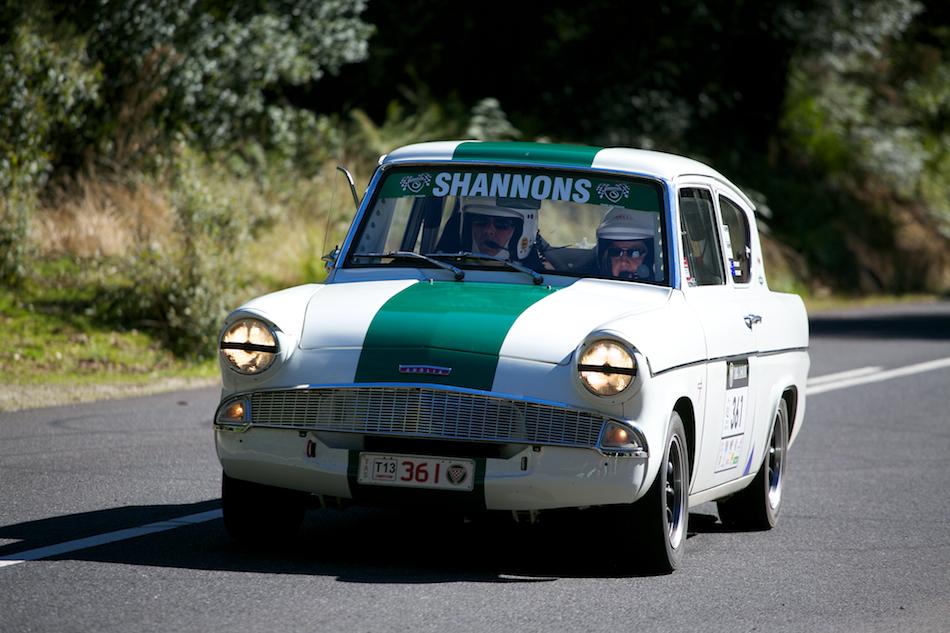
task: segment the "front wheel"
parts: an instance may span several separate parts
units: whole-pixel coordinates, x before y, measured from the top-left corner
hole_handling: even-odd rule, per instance
[[[670,428],[661,466],[654,482],[646,495],[634,504],[632,509],[637,521],[637,528],[640,550],[638,554],[643,562],[646,571],[653,573],[670,573],[678,567],[682,560],[687,538],[688,520],[689,454],[684,425],[679,414],[674,411],[671,417]]]
[[[776,526],[781,510],[784,490],[786,466],[786,454],[789,436],[788,413],[786,401],[782,399],[779,403],[770,433],[764,461],[752,483],[745,489],[725,500],[717,502],[720,518],[726,527],[743,530],[768,530]]]
[[[307,507],[308,493],[279,488],[232,478],[224,474],[222,485],[222,508],[225,528],[231,538],[243,544],[265,546],[269,546],[285,542],[295,536],[303,521]]]

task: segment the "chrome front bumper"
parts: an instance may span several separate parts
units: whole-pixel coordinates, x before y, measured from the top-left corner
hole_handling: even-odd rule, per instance
[[[526,511],[632,503],[646,490],[647,456],[607,455],[593,448],[531,444],[505,444],[500,455],[477,457],[476,488],[470,492],[452,492],[409,489],[393,486],[369,486],[357,483],[356,470],[364,436],[347,433],[328,433],[310,430],[250,426],[243,432],[216,430],[217,452],[224,470],[230,477],[373,505],[388,503],[464,507],[492,510]],[[433,455],[433,457],[459,457],[463,455]],[[454,443],[456,450],[466,443]],[[371,452],[380,453],[375,446]]]

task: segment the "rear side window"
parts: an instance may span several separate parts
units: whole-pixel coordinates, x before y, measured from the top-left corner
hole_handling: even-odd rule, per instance
[[[720,196],[720,206],[723,222],[723,235],[726,251],[730,258],[728,263],[729,271],[734,283],[741,284],[749,283],[751,279],[751,240],[749,223],[746,213],[737,205],[725,197]]]
[[[679,200],[684,257],[686,270],[686,281],[690,286],[705,285],[720,285],[724,283],[722,253],[719,243],[716,217],[710,192],[704,189],[694,188],[685,188],[680,191]]]

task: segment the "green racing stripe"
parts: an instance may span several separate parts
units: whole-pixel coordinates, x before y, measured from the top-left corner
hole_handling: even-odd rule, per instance
[[[462,142],[454,151],[453,160],[485,160],[497,162],[518,162],[527,161],[551,164],[590,167],[596,154],[603,148],[569,145],[508,142]]]
[[[424,383],[491,390],[501,347],[513,323],[529,307],[557,290],[546,287],[504,284],[453,282],[421,282],[407,288],[389,299],[376,314],[367,331],[357,368],[355,382],[401,382]]]

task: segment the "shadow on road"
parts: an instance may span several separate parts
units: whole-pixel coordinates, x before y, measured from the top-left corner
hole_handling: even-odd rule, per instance
[[[892,309],[879,315],[829,314],[812,315],[809,320],[811,337],[825,336],[849,338],[877,339],[950,340],[950,302],[945,301],[925,306],[927,310],[902,312],[898,309]]]
[[[465,522],[461,518],[417,512],[352,507],[344,511],[322,509],[309,512],[298,537],[290,542],[258,548],[241,546],[229,538],[220,519],[79,550],[45,559],[107,562],[121,564],[226,571],[334,576],[338,581],[359,583],[518,582],[545,582],[567,577],[627,577],[644,575],[628,563],[621,565],[611,561],[636,559],[636,544],[623,537],[623,532],[605,521],[604,515],[581,512],[557,513],[537,524],[517,524],[506,515]],[[52,518],[0,528],[0,539],[12,542],[0,547],[0,557],[221,508],[220,499],[191,505],[126,507]],[[715,516],[691,512],[691,535],[723,531]]]

